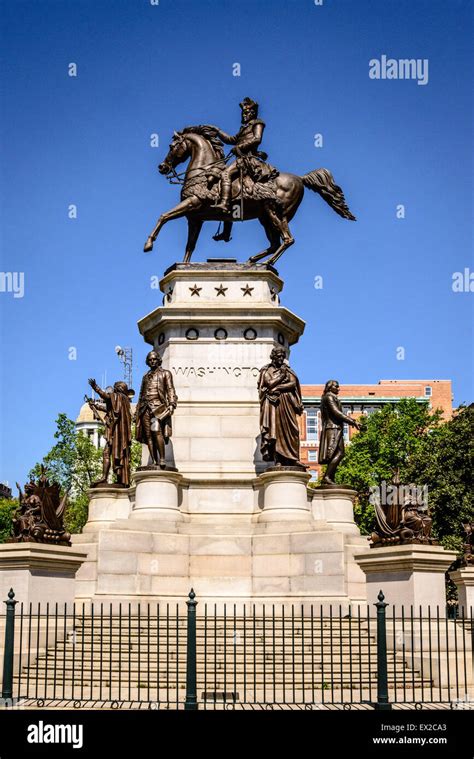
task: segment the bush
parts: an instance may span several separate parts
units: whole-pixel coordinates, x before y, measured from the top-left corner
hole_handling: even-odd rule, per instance
[[[17,499],[0,499],[0,542],[5,543],[12,534],[12,525],[13,515],[19,505]]]

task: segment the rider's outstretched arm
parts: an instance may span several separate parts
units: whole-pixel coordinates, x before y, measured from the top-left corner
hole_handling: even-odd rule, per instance
[[[216,131],[217,135],[225,144],[229,144],[233,145],[237,144],[238,139],[238,135],[234,135],[234,136],[228,134],[216,127]]]

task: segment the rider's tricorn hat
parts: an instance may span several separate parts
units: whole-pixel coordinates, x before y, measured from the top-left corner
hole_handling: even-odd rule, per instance
[[[258,111],[258,103],[257,103],[250,98],[249,97],[245,97],[241,103],[239,105],[242,110],[244,106],[251,106],[255,113],[259,112]]]

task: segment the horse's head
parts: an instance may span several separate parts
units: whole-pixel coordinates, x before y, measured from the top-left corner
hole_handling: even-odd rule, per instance
[[[162,163],[159,164],[158,169],[161,174],[166,175],[170,174],[174,168],[189,157],[189,146],[185,137],[182,133],[174,132],[172,141],[169,147],[169,151]]]

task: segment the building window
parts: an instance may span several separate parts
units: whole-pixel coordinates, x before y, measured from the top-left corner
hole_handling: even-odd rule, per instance
[[[368,416],[369,416],[378,411],[380,409],[374,406],[366,406],[363,413]]]
[[[318,472],[315,470],[310,470],[310,473],[311,477],[310,481],[314,481],[313,482],[318,480]]]
[[[315,450],[309,450],[308,453],[308,461],[311,462],[316,462],[317,460],[317,451]]]
[[[306,440],[317,440],[318,434],[318,413],[317,409],[308,409],[306,412]]]
[[[348,443],[349,441],[349,425],[346,423],[344,423],[343,428],[343,436],[344,442]]]
[[[432,395],[432,390],[431,386],[426,386],[425,389],[425,397],[430,398]]]

